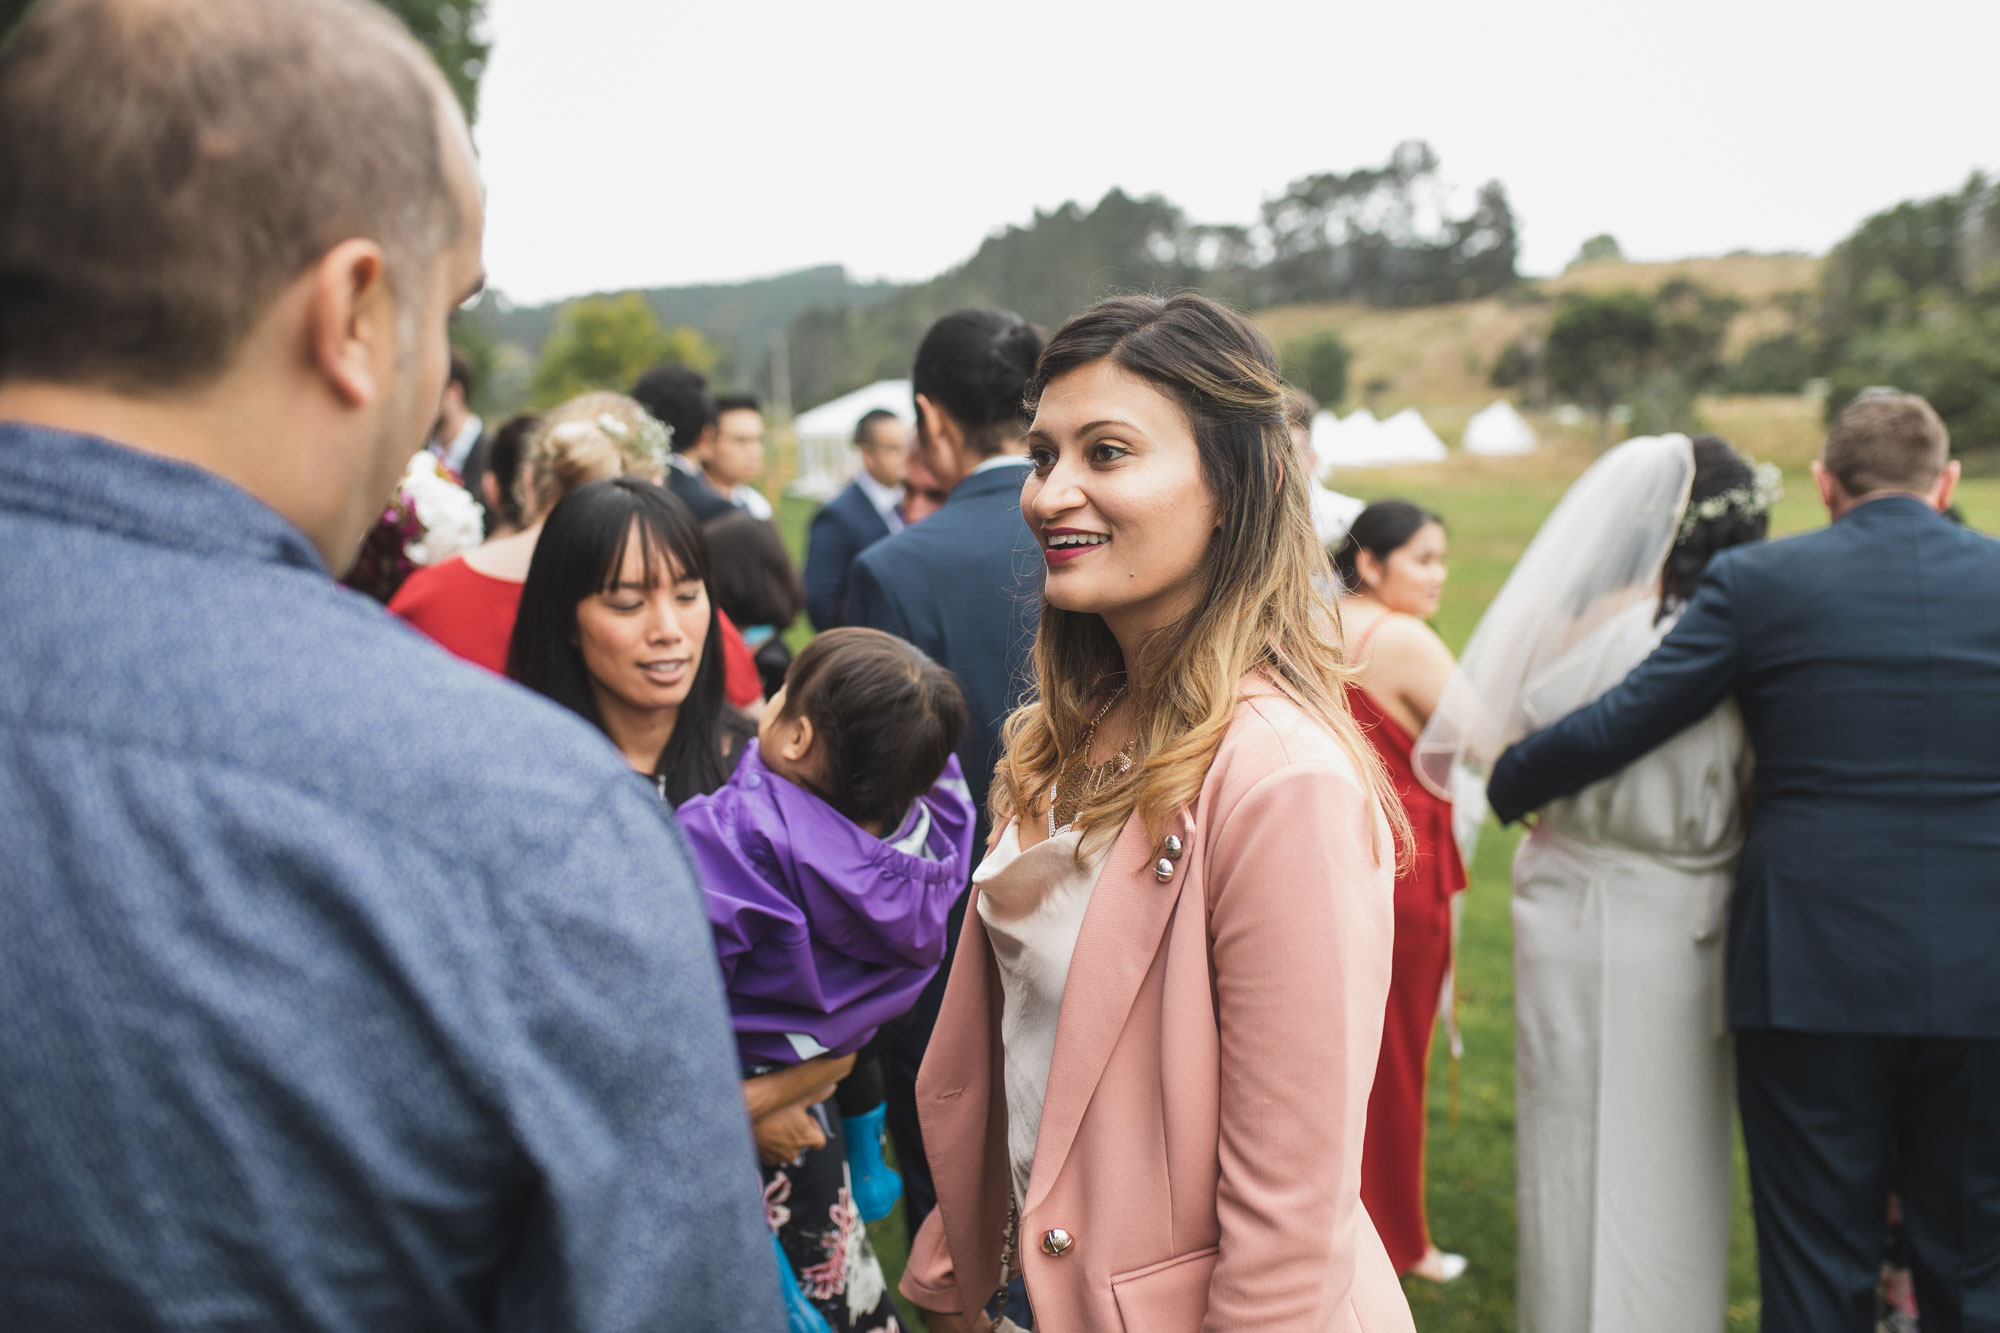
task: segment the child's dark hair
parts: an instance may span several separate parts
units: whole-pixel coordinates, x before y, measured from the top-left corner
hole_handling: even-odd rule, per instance
[[[821,796],[847,819],[892,831],[916,799],[936,783],[964,730],[968,710],[953,675],[912,645],[882,631],[847,626],[821,633],[794,659],[787,677],[784,717],[808,719],[824,756]]]

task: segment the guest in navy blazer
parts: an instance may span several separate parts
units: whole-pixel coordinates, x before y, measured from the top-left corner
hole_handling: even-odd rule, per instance
[[[1921,398],[1885,392],[1861,398],[1837,418],[1814,472],[1833,523],[1822,531],[1718,554],[1682,619],[1651,657],[1604,697],[1508,750],[1493,768],[1488,799],[1506,821],[1613,773],[1734,696],[1748,728],[1756,763],[1750,835],[1739,862],[1727,941],[1728,1013],[1736,1038],[1741,1112],[1753,1186],[1765,1333],[1871,1329],[1887,1194],[1898,1190],[1915,1252],[1914,1275],[1925,1328],[2000,1327],[2000,918],[2000,544],[1942,516],[1958,474],[1941,421]]]
[[[804,574],[807,613],[815,629],[826,630],[845,624],[846,601],[853,562],[866,547],[906,526],[901,508],[909,448],[909,428],[893,412],[875,408],[861,417],[853,435],[862,466],[856,479],[818,511],[810,527]]]
[[[700,467],[717,434],[717,404],[704,375],[680,363],[664,362],[648,371],[633,385],[629,395],[670,429],[672,453],[665,478],[666,487],[689,507],[698,521],[704,522],[733,513],[737,507],[707,484]]]
[[[1042,346],[1041,334],[1017,315],[992,309],[966,309],[945,316],[930,328],[918,349],[912,376],[917,416],[915,452],[949,491],[944,507],[928,519],[874,543],[855,561],[848,593],[847,623],[881,629],[908,640],[955,675],[968,703],[968,720],[957,753],[979,815],[979,848],[988,834],[987,795],[1000,748],[1000,726],[1025,693],[1030,675],[1028,658],[1039,616],[1043,562],[1037,543],[1020,515],[1020,492],[1026,475],[1024,393]],[[883,1061],[891,1131],[905,1178],[907,1219],[913,1229],[936,1203],[915,1112],[914,1084],[949,972],[950,958],[913,1009]],[[949,938],[955,943],[965,907],[963,899],[953,908]]]

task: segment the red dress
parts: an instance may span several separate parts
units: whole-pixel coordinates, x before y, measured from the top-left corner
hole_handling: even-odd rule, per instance
[[[1368,1107],[1362,1165],[1361,1198],[1399,1274],[1416,1266],[1430,1246],[1424,1206],[1424,1155],[1427,1063],[1443,982],[1451,961],[1451,898],[1468,884],[1453,832],[1451,805],[1417,781],[1412,762],[1414,740],[1400,724],[1385,714],[1361,688],[1349,686],[1347,695],[1353,714],[1380,757],[1409,820],[1413,837],[1409,864],[1395,879],[1392,973],[1377,1069]]]
[[[389,603],[389,609],[458,657],[503,675],[524,584],[487,575],[472,568],[462,557],[454,557],[438,564],[413,571]],[[730,704],[742,709],[762,697],[763,689],[754,657],[734,625],[717,609],[725,672],[725,696]]]

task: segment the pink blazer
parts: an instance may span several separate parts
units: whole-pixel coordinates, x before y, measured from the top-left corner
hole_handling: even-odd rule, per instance
[[[1250,683],[1196,802],[1176,829],[1186,846],[1168,883],[1154,873],[1159,851],[1135,820],[1116,839],[1088,907],[1068,977],[1020,1234],[1026,1281],[1039,1329],[1071,1331],[1338,1330],[1342,1333],[1411,1333],[1411,1314],[1385,1251],[1359,1199],[1363,1129],[1390,977],[1394,855],[1385,819],[1363,791],[1348,753],[1295,704]],[[939,1019],[917,1084],[918,1111],[940,1203],[916,1236],[901,1291],[921,1307],[955,1312],[981,1308],[996,1286],[1010,1191],[999,1031],[1001,989],[979,912],[968,909]]]

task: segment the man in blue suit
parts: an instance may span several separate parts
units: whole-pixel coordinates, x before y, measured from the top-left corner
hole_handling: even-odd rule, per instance
[[[1601,699],[1508,750],[1495,765],[1488,791],[1493,810],[1506,821],[1612,774],[1734,696],[1757,758],[1750,834],[1739,863],[1728,942],[1728,1000],[1758,1233],[1764,1329],[1769,1333],[1870,1331],[1888,1193],[1899,1192],[1914,1251],[1914,1277],[1925,1331],[2000,1327],[2000,850],[2000,545],[1941,516],[1958,476],[1942,422],[1921,398],[1883,392],[1862,397],[1836,419],[1814,473],[1833,523],[1822,531],[1717,555],[1683,618],[1648,660]]]
[[[969,717],[957,754],[980,816],[977,833],[982,848],[989,831],[986,804],[1004,721],[1030,685],[1029,658],[1039,618],[1044,564],[1041,549],[1020,514],[1020,492],[1026,476],[1024,393],[1042,344],[1039,333],[1018,316],[996,309],[967,309],[941,317],[920,343],[912,374],[917,420],[915,453],[949,492],[942,508],[927,519],[868,547],[854,564],[848,597],[848,623],[893,632],[953,671],[967,700]],[[915,1110],[914,1084],[949,974],[950,956],[907,1018],[883,1061],[889,1124],[905,1179],[906,1218],[912,1232],[935,1203]],[[963,898],[952,910],[948,938],[955,943],[965,909]]]
[[[909,430],[902,420],[890,411],[875,408],[861,417],[853,435],[863,469],[852,482],[818,511],[811,523],[803,577],[808,615],[815,629],[823,631],[845,624],[847,593],[854,561],[869,545],[904,528],[901,506],[909,448]]]

